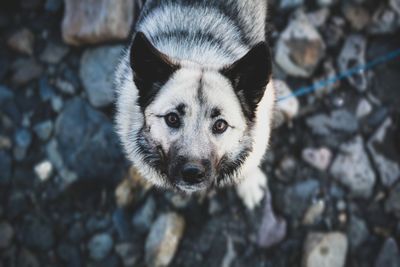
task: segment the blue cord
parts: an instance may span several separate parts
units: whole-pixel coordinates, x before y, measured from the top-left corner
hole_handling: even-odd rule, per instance
[[[333,77],[328,79],[319,81],[310,86],[301,87],[295,90],[291,94],[277,98],[277,102],[283,101],[293,97],[297,97],[309,94],[322,89],[329,85],[333,84],[339,81],[347,78],[355,74],[372,68],[378,65],[383,63],[388,62],[400,56],[400,49],[396,50],[388,53],[371,61],[364,65],[360,65],[352,68]]]

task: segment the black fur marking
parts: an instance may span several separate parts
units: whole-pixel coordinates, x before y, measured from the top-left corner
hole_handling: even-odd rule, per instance
[[[184,116],[186,113],[186,105],[182,103],[183,104],[179,104],[176,108],[176,109],[181,116]]]
[[[213,108],[211,112],[211,118],[213,119],[221,115],[221,110],[218,108]]]
[[[221,70],[221,73],[227,77],[231,82],[240,101],[243,113],[250,122],[254,121],[256,109],[263,96],[271,75],[272,70],[272,66],[269,48],[265,42],[261,42],[249,51],[245,56],[229,66]]]
[[[219,185],[224,181],[230,177],[234,176],[241,167],[249,155],[252,150],[252,147],[248,147],[239,153],[239,155],[234,159],[230,159],[226,156],[222,157],[222,158],[219,164],[219,171],[218,176],[216,181],[217,185]]]
[[[135,37],[131,46],[130,57],[130,63],[133,71],[135,83],[139,91],[139,97],[138,101],[140,106],[143,110],[152,102],[160,89],[180,66],[176,65],[169,61],[168,57],[157,50],[150,42],[142,32],[138,32]]]

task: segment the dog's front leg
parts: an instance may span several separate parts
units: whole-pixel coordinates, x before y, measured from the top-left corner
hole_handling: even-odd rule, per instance
[[[244,173],[243,180],[236,186],[236,190],[238,194],[242,200],[245,206],[250,210],[252,210],[261,203],[265,193],[265,189],[267,185],[267,178],[265,174],[261,171],[259,167],[254,168],[250,169]]]

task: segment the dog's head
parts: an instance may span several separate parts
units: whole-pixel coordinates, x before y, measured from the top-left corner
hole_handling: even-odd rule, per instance
[[[130,158],[145,177],[160,185],[173,187],[188,192],[204,189],[214,185],[226,184],[235,180],[238,172],[253,149],[253,136],[252,129],[254,125],[257,107],[262,98],[271,74],[271,61],[268,47],[265,43],[261,43],[253,48],[243,57],[231,65],[219,68],[207,67],[188,62],[178,62],[157,50],[142,33],[137,33],[130,48],[129,56],[132,86],[124,89],[120,89],[117,120],[124,145]]]

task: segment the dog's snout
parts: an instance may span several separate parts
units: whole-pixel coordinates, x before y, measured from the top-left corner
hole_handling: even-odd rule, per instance
[[[206,171],[204,166],[200,164],[194,163],[186,163],[182,168],[181,173],[183,181],[187,183],[192,185],[200,183],[204,180]]]

